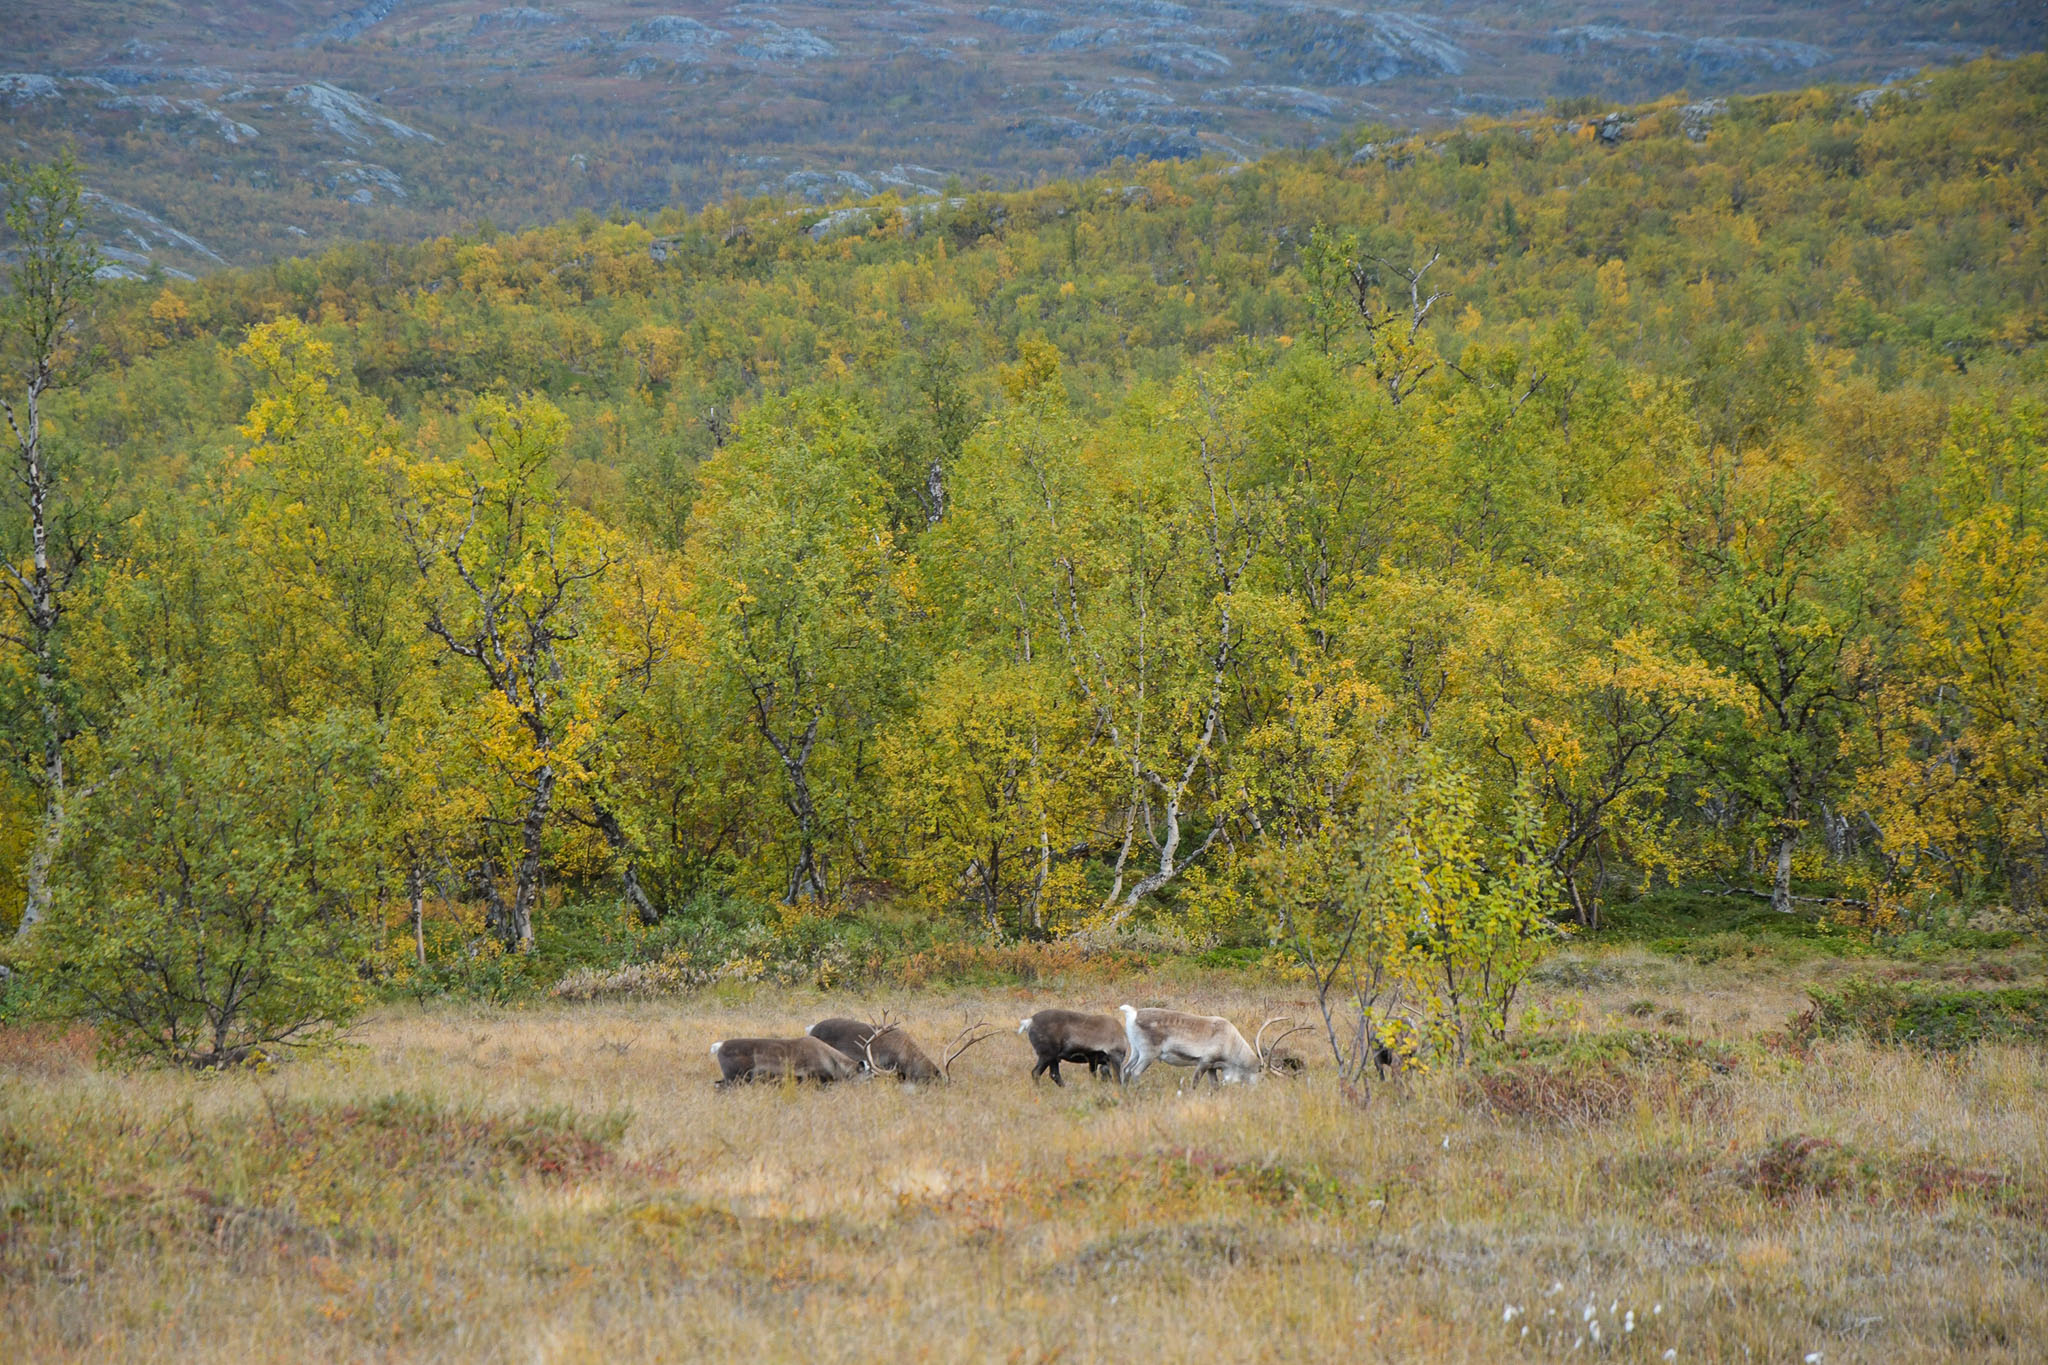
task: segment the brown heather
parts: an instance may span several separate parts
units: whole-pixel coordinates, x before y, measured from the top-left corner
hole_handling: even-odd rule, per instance
[[[352,1051],[255,1075],[97,1071],[77,1036],[0,1029],[0,1312],[8,1360],[155,1359],[1131,1361],[1614,1359],[2035,1362],[2048,1340],[2048,1053],[2000,1046],[1944,1055],[1787,1035],[1805,981],[1768,962],[1695,966],[1615,952],[1561,965],[1534,1002],[1554,1024],[1527,1048],[1458,1076],[1414,1076],[1376,1087],[1364,1110],[1340,1096],[1322,1057],[1304,1078],[1180,1094],[1163,1067],[1135,1086],[1031,1083],[1027,1041],[1001,1037],[963,1056],[950,1087],[764,1085],[715,1093],[709,1043],[742,1032],[794,1036],[817,1017],[891,1012],[921,1038],[1055,1004],[1108,1011],[1123,1000],[1223,1012],[1244,1025],[1303,1008],[1289,988],[1151,980],[860,997],[783,992],[543,1008],[384,1010],[357,1029]]]

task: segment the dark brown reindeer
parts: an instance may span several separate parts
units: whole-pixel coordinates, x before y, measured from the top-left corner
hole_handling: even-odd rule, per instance
[[[1091,1074],[1101,1078],[1114,1077],[1120,1081],[1129,1050],[1123,1026],[1115,1016],[1047,1008],[1021,1020],[1017,1031],[1028,1039],[1037,1055],[1032,1080],[1047,1072],[1056,1085],[1065,1086],[1059,1068],[1062,1062],[1086,1063]]]
[[[1298,1059],[1273,1055],[1281,1042],[1293,1033],[1306,1030],[1300,1025],[1282,1032],[1271,1047],[1263,1046],[1264,1032],[1274,1024],[1291,1022],[1280,1018],[1267,1019],[1260,1027],[1257,1040],[1249,1044],[1229,1019],[1161,1009],[1137,1009],[1127,1004],[1120,1007],[1129,1054],[1124,1070],[1125,1082],[1136,1081],[1154,1061],[1195,1068],[1190,1088],[1196,1087],[1206,1074],[1217,1083],[1255,1083],[1268,1073],[1286,1074],[1299,1069]]]
[[[928,1083],[950,1079],[950,1065],[969,1048],[993,1034],[979,1031],[987,1026],[978,1024],[962,1030],[945,1051],[943,1063],[934,1063],[899,1024],[885,1017],[879,1022],[865,1022],[840,1016],[820,1021],[807,1029],[807,1036],[818,1039],[859,1062],[870,1074],[891,1074],[908,1083]]]
[[[712,1045],[709,1052],[722,1071],[718,1089],[737,1083],[788,1078],[794,1081],[812,1080],[820,1084],[853,1079],[861,1070],[858,1061],[824,1042],[809,1036],[792,1039],[744,1038],[723,1040]]]

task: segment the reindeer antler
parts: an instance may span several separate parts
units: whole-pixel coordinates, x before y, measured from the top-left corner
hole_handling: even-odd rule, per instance
[[[1275,1017],[1265,1021],[1260,1027],[1254,1043],[1255,1051],[1264,1070],[1278,1074],[1279,1068],[1274,1064],[1273,1056],[1282,1042],[1293,1034],[1310,1030],[1310,1025],[1294,1026],[1277,1035],[1273,1044],[1269,1046],[1262,1045],[1266,1029],[1276,1023],[1291,1024],[1291,1019],[1284,1017]]]
[[[882,1014],[880,1022],[869,1020],[870,1033],[861,1043],[869,1075],[879,1075],[881,1071],[872,1051],[874,1042],[888,1032],[898,1029],[899,1025],[890,1019],[886,1009]]]
[[[946,1052],[941,1070],[946,1079],[950,1082],[950,1065],[965,1051],[980,1042],[997,1035],[1000,1031],[993,1028],[984,1021],[967,1027],[957,1034]]]
[[[1280,1016],[1276,1016],[1266,1020],[1260,1025],[1254,1040],[1254,1052],[1262,1058],[1266,1055],[1266,1050],[1262,1044],[1263,1036],[1267,1028],[1277,1023],[1291,1023],[1291,1018]]]

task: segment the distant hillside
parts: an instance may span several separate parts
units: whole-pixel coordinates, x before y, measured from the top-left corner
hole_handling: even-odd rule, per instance
[[[1873,85],[1986,53],[2037,50],[2047,29],[2039,6],[1982,2],[1576,4],[1433,3],[1394,13],[1253,0],[1119,0],[1033,5],[859,0],[829,4],[566,3],[507,7],[485,0],[313,0],[306,3],[144,7],[131,0],[38,1],[10,6],[0,116],[16,152],[41,158],[69,140],[79,149],[115,271],[197,273],[353,238],[415,239],[486,220],[513,227],[616,206],[637,212],[765,193],[816,203],[889,192],[910,199],[1088,172],[1123,158],[1253,158],[1271,148],[1319,144],[1367,122],[1399,132],[1562,101],[1575,113],[1686,90],[1693,97],[1833,82]]]
[[[1117,175],[905,205],[887,195],[830,209],[765,198],[638,217],[585,215],[524,233],[469,232],[406,247],[364,243],[164,290],[123,290],[105,337],[118,363],[183,372],[177,404],[206,406],[172,431],[235,421],[248,396],[213,347],[282,312],[302,317],[334,336],[366,385],[403,412],[503,385],[543,389],[574,410],[603,411],[612,452],[704,441],[703,413],[850,371],[908,394],[925,353],[950,347],[980,384],[1034,332],[1057,345],[1080,392],[1113,392],[1135,378],[1174,374],[1191,356],[1244,341],[1310,340],[1305,274],[1312,229],[1323,223],[1396,262],[1442,252],[1429,281],[1447,293],[1437,317],[1453,355],[1471,334],[1529,338],[1568,316],[1630,362],[1687,375],[1715,337],[1796,340],[1885,386],[2037,361],[2048,338],[2048,262],[2039,237],[2048,178],[2048,57],[1980,63],[1882,91],[1824,90],[1632,107],[1599,117],[1478,121],[1447,131],[1272,156],[1248,166],[1159,162]],[[117,402],[96,420],[117,424],[135,409]]]

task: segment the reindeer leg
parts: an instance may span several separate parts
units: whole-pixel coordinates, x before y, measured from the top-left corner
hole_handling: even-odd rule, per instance
[[[1049,1074],[1055,1085],[1064,1088],[1064,1083],[1060,1070],[1060,1058],[1056,1057],[1049,1061]]]

